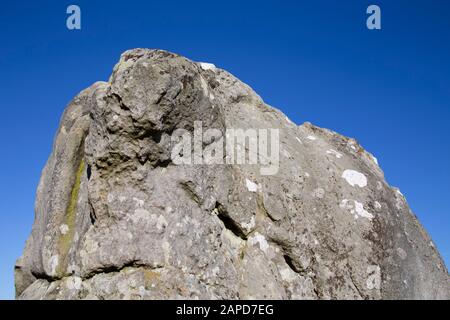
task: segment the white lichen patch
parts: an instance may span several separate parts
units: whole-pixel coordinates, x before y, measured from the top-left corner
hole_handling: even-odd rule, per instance
[[[169,263],[171,254],[171,246],[169,242],[165,241],[162,243],[162,247],[164,255],[164,259],[167,265]]]
[[[63,235],[68,234],[66,233],[70,230],[69,229],[68,225],[64,224],[62,224],[59,228],[61,234]]]
[[[348,169],[343,172],[342,177],[343,178],[347,181],[347,183],[351,185],[352,187],[357,186],[362,188],[367,186],[367,179],[365,175],[357,171]]]
[[[279,272],[281,276],[282,280],[289,282],[291,282],[297,279],[297,275],[293,270],[288,267],[284,268],[281,268]]]
[[[259,244],[259,248],[264,252],[267,252],[269,245],[265,237],[259,233],[258,232],[254,232],[256,233],[252,236],[248,238],[248,243],[253,246],[257,244]]]
[[[82,279],[78,277],[74,276],[75,277],[69,277],[66,284],[68,289],[71,290],[80,290],[82,285]]]
[[[246,186],[248,190],[248,191],[253,192],[257,192],[258,190],[258,185],[255,183],[248,179],[246,179]]]
[[[366,283],[367,289],[371,290],[375,289],[379,290],[381,287],[381,270],[379,266],[377,265],[371,265],[367,267],[367,272],[369,275],[366,281]]]
[[[403,194],[399,188],[395,187],[393,187],[393,188],[398,195],[404,198],[405,198]]]
[[[369,212],[365,210],[363,204],[355,200],[353,200],[343,199],[340,204],[341,209],[347,209],[350,213],[354,215],[354,218],[357,219],[360,217],[366,218],[370,220],[372,220],[374,216]]]
[[[324,189],[319,187],[319,188],[314,189],[312,193],[312,196],[316,198],[320,198],[320,199],[324,197],[325,193],[325,190]]]
[[[216,68],[216,66],[214,64],[210,63],[200,62],[200,67],[204,70],[215,70]]]
[[[315,141],[317,138],[316,137],[312,135],[308,135],[307,138],[308,140]]]
[[[296,137],[294,138],[301,144],[303,144],[300,138]]]
[[[378,201],[375,201],[374,204],[374,206],[377,211],[381,210],[382,206],[381,205]]]
[[[167,222],[164,216],[163,215],[159,215],[158,219],[157,220],[156,226],[158,230],[162,230],[162,229],[166,228],[167,224]]]
[[[337,151],[333,149],[330,149],[325,152],[328,154],[333,155],[338,159],[342,158],[343,155]]]
[[[170,214],[174,211],[173,210],[172,207],[168,206],[166,207],[165,208],[165,213]]]
[[[138,291],[139,291],[139,295],[142,299],[146,294],[146,290],[144,286],[139,286]]]
[[[57,255],[51,257],[49,263],[50,261],[51,275],[56,275],[57,268],[59,263],[59,256]]]
[[[248,232],[249,232],[254,228],[256,224],[255,222],[255,218],[253,215],[252,217],[248,223],[243,223],[241,224],[244,229]]]
[[[347,147],[350,148],[355,151],[357,150],[357,147],[355,145],[356,142],[352,139],[350,139],[347,143]]]
[[[379,165],[378,160],[375,156],[371,155],[371,157],[373,161],[376,165]]]

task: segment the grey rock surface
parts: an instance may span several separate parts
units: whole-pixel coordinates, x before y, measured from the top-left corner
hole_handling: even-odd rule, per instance
[[[35,221],[23,254],[16,263],[16,294],[19,299],[362,299],[450,299],[450,288],[448,272],[432,241],[409,208],[401,192],[387,184],[375,158],[354,140],[307,123],[297,126],[279,111],[265,104],[253,90],[227,72],[209,64],[198,63],[162,50],[134,49],[123,53],[108,82],[98,82],[80,93],[66,108],[54,143],[53,151],[43,171],[37,191]],[[261,174],[261,164],[174,164],[171,155],[173,145],[171,138],[176,129],[193,130],[195,121],[201,121],[204,129],[213,128],[223,131],[229,128],[279,128],[279,168],[275,175]]]

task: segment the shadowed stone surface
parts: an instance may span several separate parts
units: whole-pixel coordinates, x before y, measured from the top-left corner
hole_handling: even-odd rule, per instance
[[[160,50],[135,49],[125,52],[114,69],[109,82],[99,82],[79,94],[64,111],[51,155],[43,171],[37,192],[35,222],[23,254],[16,264],[16,292],[19,299],[305,299],[450,299],[449,274],[431,240],[409,208],[400,191],[387,185],[374,157],[363,149],[356,141],[307,123],[297,127],[279,111],[267,105],[246,85],[225,71],[208,64],[195,63],[183,57]],[[171,160],[171,134],[177,129],[193,130],[195,121],[202,121],[204,129],[253,128],[279,128],[280,166],[276,175],[260,175],[260,165],[175,165]]]

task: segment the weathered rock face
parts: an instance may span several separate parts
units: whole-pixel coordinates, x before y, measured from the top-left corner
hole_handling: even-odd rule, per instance
[[[100,82],[81,92],[69,105],[63,115],[51,155],[43,172],[37,192],[35,223],[23,255],[16,264],[16,281],[17,297],[23,299],[225,299],[357,299],[450,298],[449,275],[436,249],[399,191],[388,186],[375,159],[354,140],[309,124],[298,126],[289,121],[281,112],[265,104],[250,88],[228,73],[208,64],[199,64],[177,55],[159,50],[134,49],[123,54],[108,83]],[[259,164],[175,164],[172,155],[174,145],[173,136],[178,128],[192,132],[200,120],[204,130],[213,128],[223,132],[231,128],[279,129],[279,160],[274,174],[263,173],[263,151],[259,147],[255,154],[262,159]],[[222,140],[215,138],[199,143],[204,149]]]

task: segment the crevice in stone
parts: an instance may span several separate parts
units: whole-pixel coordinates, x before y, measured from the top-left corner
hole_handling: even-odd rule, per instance
[[[268,217],[272,222],[276,222],[277,220],[269,213],[264,204],[263,195],[260,193],[259,192],[257,199],[257,207],[259,211],[260,212],[264,215]]]
[[[236,236],[240,238],[245,241],[246,239],[247,241],[247,236],[240,226],[230,217],[228,212],[226,210],[223,205],[222,205],[218,202],[217,201],[214,209],[217,213],[217,217],[222,221],[226,229],[230,231]]]
[[[322,294],[319,292],[318,287],[319,287],[318,282],[316,277],[316,273],[311,277],[310,278],[313,283],[313,290],[319,300],[320,299],[322,298]],[[312,253],[311,260],[311,264],[313,267],[311,267],[312,271],[314,271],[314,265],[315,266],[317,266],[317,260],[316,260],[314,251],[311,248],[311,255]]]
[[[43,273],[31,272],[32,276],[37,280],[44,280],[50,283],[63,280],[67,278],[73,277],[77,277],[84,281],[91,279],[96,276],[102,274],[118,273],[128,268],[133,268],[137,269],[142,268],[150,270],[157,270],[163,268],[163,266],[152,267],[136,260],[134,260],[124,264],[121,266],[109,266],[101,267],[91,271],[87,274],[82,276],[74,274],[69,274],[62,276],[51,276],[47,274]]]
[[[62,279],[62,277],[56,276],[51,276],[47,274],[44,272],[37,272],[32,270],[31,273],[32,276],[37,280],[45,280],[49,282],[52,282],[57,281]]]
[[[116,99],[118,103],[120,108],[123,110],[130,111],[130,108],[124,104],[124,103],[121,96],[119,94],[112,92],[111,95],[112,98]]]
[[[295,264],[290,256],[286,254],[284,254],[283,257],[286,263],[290,268],[293,271],[299,274],[303,274],[304,272],[304,270],[300,270],[299,268],[295,266]]]
[[[89,214],[91,224],[94,225],[97,219],[97,217],[95,211],[95,210],[90,201],[89,202],[90,211]]]
[[[286,263],[292,271],[298,274],[303,277],[309,278],[312,281],[313,285],[313,291],[317,298],[321,300],[321,295],[318,289],[318,285],[317,281],[316,276],[313,270],[313,266],[317,263],[314,257],[314,253],[311,249],[312,258],[311,265],[305,269],[298,267],[295,262],[292,258],[288,253],[289,251],[287,250],[285,245],[278,244],[284,252],[283,257]],[[288,247],[293,247],[289,245]]]
[[[141,132],[136,138],[142,140],[148,138],[152,139],[155,143],[159,144],[161,142],[162,136],[164,132],[162,131],[157,130],[153,129],[146,129],[146,130]]]
[[[155,163],[155,167],[167,168],[172,162],[170,158],[169,159],[159,160]]]
[[[86,171],[87,173],[87,179],[90,180],[92,174],[92,170],[91,165],[88,164],[87,167]]]
[[[154,103],[158,105],[163,99],[167,93],[167,91],[163,91],[165,92],[162,92],[160,96],[159,96],[157,101]]]
[[[313,291],[317,298],[320,299],[321,299],[321,295],[317,288],[315,284],[315,282],[312,278],[313,282]]]
[[[198,204],[201,204],[202,201],[195,191],[195,186],[193,182],[191,181],[182,181],[184,182],[180,182],[180,185],[185,192],[187,193],[188,197]]]
[[[348,272],[349,276],[350,279],[354,287],[355,288],[359,295],[362,299],[366,299],[366,295],[362,292],[357,283],[356,284],[354,277],[353,279],[352,271],[351,267],[347,264],[347,265],[349,268]]]
[[[149,266],[145,264],[141,263],[137,260],[132,260],[120,266],[111,265],[98,268],[81,277],[83,280],[87,280],[92,278],[97,275],[101,274],[118,273],[122,271],[127,268],[143,268],[141,267],[149,268]],[[151,268],[154,269],[156,268]]]

